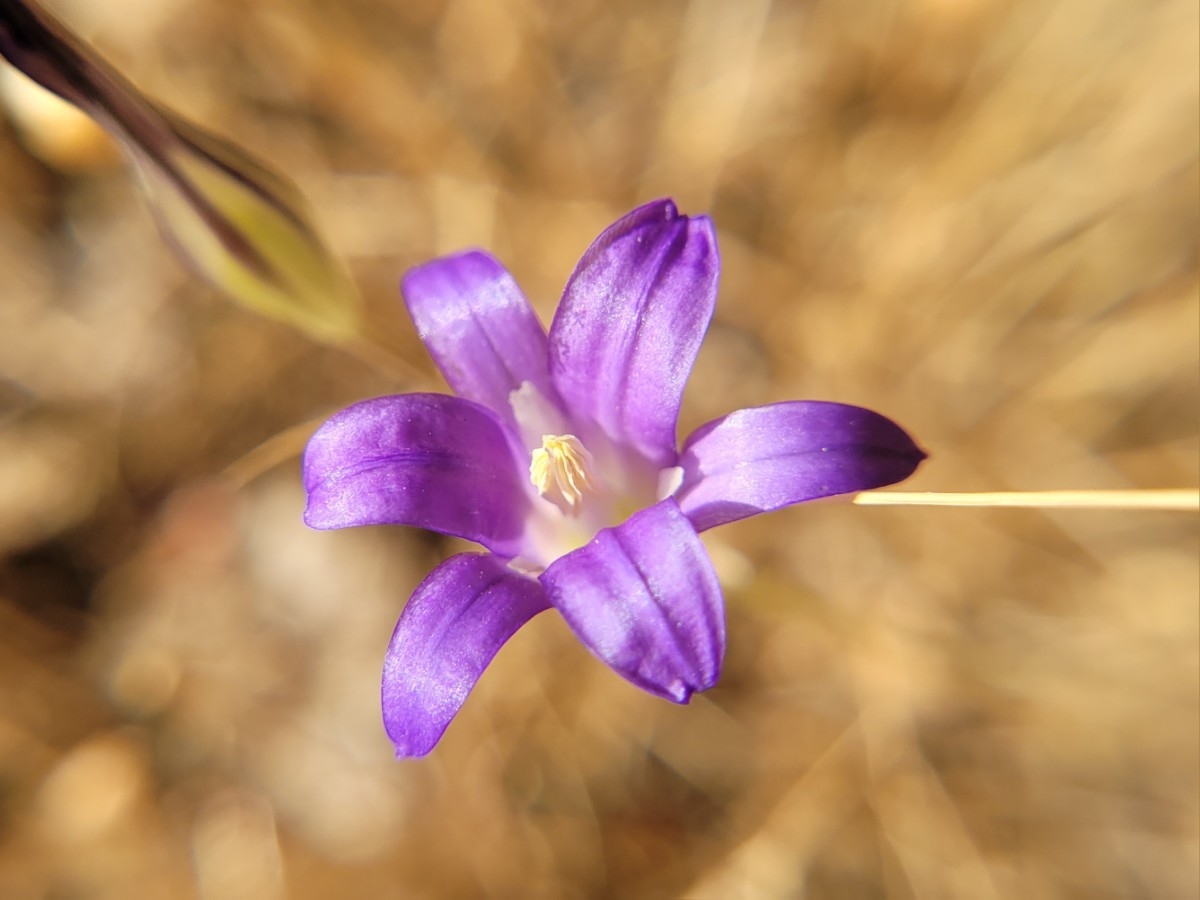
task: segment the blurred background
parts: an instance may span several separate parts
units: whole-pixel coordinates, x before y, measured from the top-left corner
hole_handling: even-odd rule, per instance
[[[164,246],[114,146],[88,122],[64,113],[6,67],[0,75],[0,890],[2,898],[950,898],[1190,898],[1200,891],[1200,634],[1197,516],[1185,513],[856,508],[837,501],[798,507],[706,534],[727,591],[729,652],[721,685],[681,709],[638,692],[592,659],[553,613],[536,619],[503,650],[437,749],[424,761],[396,762],[378,717],[379,665],[397,614],[424,573],[458,548],[440,538],[398,528],[315,534],[304,529],[297,452],[319,417],[365,396],[442,387],[397,299],[402,271],[441,252],[483,245],[507,262],[547,322],[574,262],[600,229],[636,204],[663,195],[715,218],[725,264],[717,313],[685,400],[681,432],[738,407],[797,397],[861,403],[899,420],[932,455],[908,487],[920,490],[1194,487],[1200,477],[1199,14],[1194,0],[666,0],[347,0],[60,0],[48,6],[148,93],[275,164],[298,182],[361,288],[386,365],[371,365],[234,306],[188,275]]]

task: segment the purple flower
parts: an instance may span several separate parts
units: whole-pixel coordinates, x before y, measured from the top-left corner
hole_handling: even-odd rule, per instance
[[[399,619],[386,656],[382,689],[384,722],[399,756],[421,756],[432,749],[497,651],[528,619],[553,606],[592,653],[625,678],[651,693],[682,704],[718,680],[725,647],[723,597],[698,531],[789,504],[892,484],[909,476],[925,456],[899,426],[870,410],[828,402],[796,401],[737,411],[700,427],[677,449],[676,427],[683,389],[713,312],[720,266],[711,220],[681,216],[668,199],[638,208],[609,227],[588,249],[568,283],[548,336],[512,277],[492,256],[476,251],[433,261],[408,273],[401,288],[423,341],[457,395],[408,394],[365,401],[336,414],[316,432],[305,451],[306,522],[316,529],[387,523],[418,526],[478,542],[490,552],[458,554],[435,569],[416,590]]]

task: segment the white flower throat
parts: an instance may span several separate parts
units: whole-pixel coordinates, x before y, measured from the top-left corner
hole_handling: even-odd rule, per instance
[[[576,436],[543,434],[541,447],[532,452],[530,468],[530,479],[542,497],[553,503],[566,514],[573,516],[579,515],[585,495],[597,491],[593,457]]]

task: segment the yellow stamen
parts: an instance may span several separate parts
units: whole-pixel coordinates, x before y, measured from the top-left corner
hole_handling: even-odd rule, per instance
[[[592,470],[593,458],[575,435],[542,435],[542,448],[533,451],[530,468],[530,479],[543,497],[557,505],[562,511],[571,515],[578,515],[584,494],[595,490],[595,480]]]

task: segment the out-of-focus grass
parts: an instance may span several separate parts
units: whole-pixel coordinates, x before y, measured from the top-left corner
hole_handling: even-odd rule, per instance
[[[294,459],[241,487],[219,474],[271,436],[363,396],[438,384],[395,295],[399,273],[434,254],[479,243],[506,260],[546,318],[576,257],[605,224],[637,202],[665,194],[716,219],[725,265],[718,314],[687,395],[683,430],[736,407],[799,396],[862,403],[899,419],[933,454],[911,487],[950,490],[1194,486],[1200,459],[1198,12],[1191,0],[914,0],[903,2],[382,2],[61,0],[54,8],[146,90],[281,167],[301,184],[364,291],[380,345],[424,374],[400,380],[227,305],[179,270],[105,144],[6,85],[0,151],[0,889],[2,897],[587,897],[1178,898],[1200,891],[1200,620],[1196,517],[1178,514],[804,507],[722,529],[709,540],[728,589],[730,649],[722,685],[684,709],[639,694],[591,659],[550,615],[535,621],[501,654],[432,757],[395,763],[377,718],[378,667],[393,621],[416,582],[451,547],[402,529],[306,533]]]

